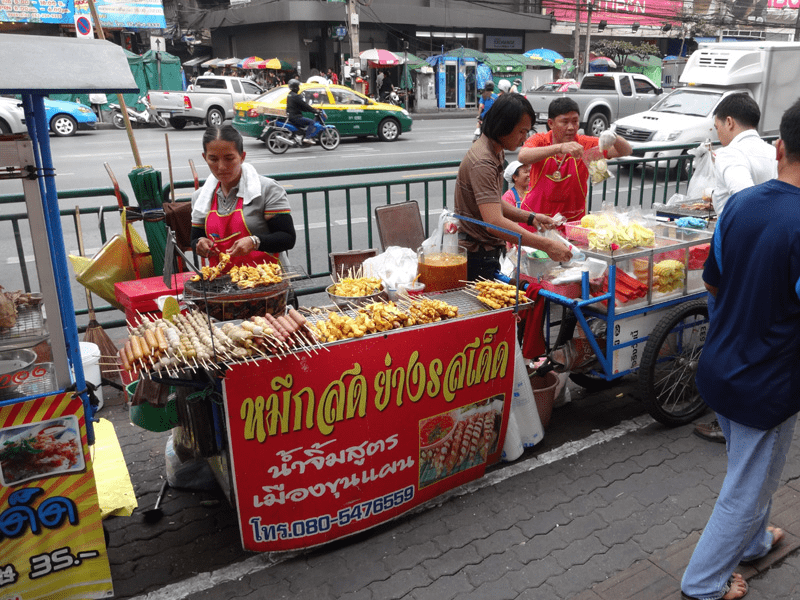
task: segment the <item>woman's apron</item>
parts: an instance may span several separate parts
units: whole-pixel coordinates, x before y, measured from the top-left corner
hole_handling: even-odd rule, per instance
[[[218,211],[217,191],[214,192],[211,209],[206,218],[205,224],[206,236],[214,242],[214,248],[221,253],[229,253],[230,249],[237,240],[253,235],[247,227],[243,213],[243,198],[239,195],[235,209],[229,215],[220,215]],[[278,262],[278,255],[255,250],[245,255],[230,258],[230,264],[238,266],[254,266],[260,264]],[[218,264],[219,260],[218,255],[209,257],[209,261],[212,266]]]
[[[543,167],[536,180],[532,180],[532,185],[521,205],[522,209],[530,212],[541,213],[552,217],[559,212],[564,216],[568,222],[581,219],[585,214],[585,209],[587,190],[588,170],[582,160],[567,156],[563,163],[552,156],[545,159]]]

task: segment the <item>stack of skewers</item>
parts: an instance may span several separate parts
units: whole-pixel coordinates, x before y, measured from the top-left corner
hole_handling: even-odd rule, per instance
[[[466,285],[464,290],[478,299],[479,301],[493,309],[501,309],[515,306],[517,303],[521,304],[531,302],[524,293],[518,293],[517,288],[512,285],[496,281],[492,281],[484,279],[480,279],[476,281],[465,281]]]

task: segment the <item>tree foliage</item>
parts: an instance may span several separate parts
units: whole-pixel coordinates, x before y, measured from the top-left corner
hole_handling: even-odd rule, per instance
[[[592,43],[591,48],[596,55],[608,57],[615,61],[619,65],[623,65],[628,55],[636,55],[643,59],[649,56],[661,56],[658,47],[652,43],[642,42],[638,44],[634,44],[628,41],[618,40],[600,40],[600,41]]]

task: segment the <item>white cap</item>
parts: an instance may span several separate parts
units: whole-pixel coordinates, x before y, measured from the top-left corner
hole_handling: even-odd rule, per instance
[[[516,161],[512,161],[506,168],[504,172],[504,179],[509,183],[513,183],[513,177],[516,172],[519,168],[523,166],[523,163]]]

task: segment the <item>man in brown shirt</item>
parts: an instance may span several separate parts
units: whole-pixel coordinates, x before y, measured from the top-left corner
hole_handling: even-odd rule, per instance
[[[483,122],[481,136],[470,148],[460,166],[455,189],[455,213],[521,234],[523,245],[543,250],[554,260],[560,262],[570,260],[571,254],[566,245],[526,230],[517,224],[522,223],[548,228],[555,227],[550,217],[521,210],[501,200],[505,150],[515,151],[525,140],[535,118],[531,105],[522,95],[508,93],[499,97],[487,114]],[[468,279],[473,280],[481,277],[493,279],[500,266],[499,259],[505,248],[505,242],[517,243],[517,237],[495,229],[461,220],[460,244],[468,250]]]

